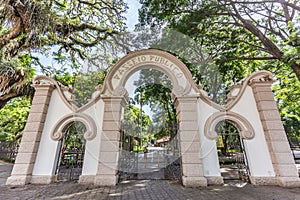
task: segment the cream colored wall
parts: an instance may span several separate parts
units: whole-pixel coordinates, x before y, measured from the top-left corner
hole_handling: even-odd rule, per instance
[[[263,129],[256,104],[252,90],[248,85],[245,91],[238,103],[230,110],[241,115],[245,117],[249,121],[253,128],[255,132],[254,138],[249,140],[244,140],[245,150],[247,155],[248,163],[250,170],[250,175],[259,177],[270,176],[275,176],[274,170],[272,164],[269,152],[265,138]]]
[[[60,97],[57,88],[52,93],[47,114],[43,131],[36,160],[33,171],[32,175],[35,176],[46,176],[44,175],[50,176],[54,175],[55,171],[55,167],[57,162],[56,157],[58,149],[58,142],[51,139],[50,135],[52,130],[57,122],[64,116],[71,113],[71,110],[68,108]]]
[[[202,155],[200,155],[203,159],[204,176],[221,176],[220,171],[217,152],[216,142],[217,141],[208,139],[204,134],[204,129],[206,120],[214,113],[219,111],[211,106],[207,104],[207,103],[200,99],[198,99],[198,117],[199,123],[198,121],[199,127],[200,141],[201,147],[201,151]]]
[[[90,116],[96,123],[97,129],[97,133],[95,138],[86,142],[86,147],[84,156],[84,160],[82,172],[82,175],[96,175],[97,173],[99,159],[101,138],[101,134],[103,121],[104,107],[104,103],[101,99],[98,101],[92,106],[87,109],[83,113]]]

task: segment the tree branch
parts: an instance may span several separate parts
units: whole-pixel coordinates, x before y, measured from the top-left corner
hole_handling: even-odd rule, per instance
[[[229,57],[229,58],[213,59],[213,61],[224,62],[226,62],[236,60],[275,60],[278,58],[274,57]]]

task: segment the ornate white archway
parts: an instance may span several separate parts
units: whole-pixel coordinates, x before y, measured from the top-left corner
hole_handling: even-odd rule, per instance
[[[149,50],[144,50],[128,54],[112,67],[107,76],[99,94],[103,96],[104,106],[103,136],[111,142],[116,135],[119,135],[121,116],[127,94],[125,87],[126,81],[130,78],[132,74],[139,70],[149,68],[158,70],[167,75],[171,82],[173,87],[172,92],[176,109],[179,127],[180,140],[179,143],[181,151],[180,155],[182,162],[182,180],[184,185],[189,186],[206,186],[207,182],[203,172],[201,159],[199,159],[201,154],[200,150],[199,130],[197,112],[197,101],[199,90],[193,81],[191,74],[185,65],[178,59],[169,53],[158,50],[151,49]],[[115,183],[117,179],[111,179],[114,175],[117,168],[114,169],[115,171],[110,171],[109,178],[106,172],[100,170],[105,166],[102,164],[99,168],[98,175],[95,181],[99,184],[109,180],[111,184]],[[115,162],[110,162],[105,164],[106,167],[107,165],[114,166]],[[193,116],[192,118],[186,119],[187,115]],[[102,157],[106,156],[110,153],[103,153]],[[107,143],[105,140],[103,144]],[[114,141],[118,143],[120,141]]]
[[[156,69],[167,75],[171,82],[173,87],[174,104],[176,108],[180,139],[179,143],[182,166],[182,181],[184,186],[205,186],[209,184],[218,184],[222,183],[217,161],[216,136],[215,127],[220,120],[228,120],[237,124],[242,138],[246,139],[245,144],[249,158],[249,164],[252,172],[250,179],[253,184],[277,184],[285,186],[291,186],[300,185],[298,174],[291,156],[289,147],[271,89],[271,85],[274,81],[271,73],[266,71],[254,73],[240,83],[233,86],[228,95],[228,105],[221,106],[213,102],[202,88],[194,83],[190,72],[184,64],[176,57],[166,52],[153,49],[149,49],[130,53],[121,59],[111,68],[105,79],[103,86],[99,86],[88,103],[79,108],[74,105],[72,95],[69,89],[62,86],[49,77],[39,76],[34,79],[35,94],[16,161],[11,175],[6,183],[10,185],[20,185],[30,183],[52,183],[55,179],[53,164],[57,159],[56,154],[59,140],[66,126],[75,121],[80,121],[87,127],[86,138],[86,153],[82,175],[79,181],[83,183],[90,183],[98,185],[117,185],[120,130],[123,109],[127,102],[126,98],[127,92],[124,87],[126,82],[133,73],[139,70],[149,68]]]

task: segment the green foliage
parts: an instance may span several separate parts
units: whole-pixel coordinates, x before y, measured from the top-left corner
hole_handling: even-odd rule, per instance
[[[103,71],[97,71],[81,72],[77,72],[75,75],[70,72],[69,72],[67,68],[62,68],[58,70],[55,71],[57,72],[54,76],[54,78],[62,84],[66,86],[68,86],[72,88],[75,102],[77,106],[81,106],[85,104],[92,98],[92,94],[96,91],[96,87],[103,84],[104,82],[105,77],[108,71],[107,70]]]
[[[113,35],[118,33],[124,29],[124,19],[123,14],[127,8],[125,3],[121,0],[109,1],[102,0],[98,1],[91,0],[83,1],[76,0],[58,1],[53,0],[35,1],[26,1],[22,2],[13,0],[13,1],[4,0],[0,7],[0,21],[1,25],[0,34],[2,59],[8,56],[13,57],[22,52],[30,50],[39,51],[48,51],[47,47],[56,46],[55,54],[58,59],[70,58],[74,61],[80,58],[86,58],[91,50],[91,47],[95,47],[103,41],[105,41]]]
[[[123,129],[126,133],[127,134],[136,137],[141,137],[139,136],[145,137],[151,135],[152,123],[152,122],[149,116],[145,114],[144,109],[141,114],[140,110],[141,109],[129,104],[125,109],[124,113],[124,117],[122,125]],[[142,134],[141,131],[141,122],[142,124]],[[142,123],[141,121],[142,118]]]
[[[86,132],[86,128],[84,124],[81,122],[74,122],[67,127],[65,131],[65,135],[63,141],[63,147],[64,151],[69,151],[69,152],[81,150],[82,152],[84,149],[85,144],[84,133]]]
[[[158,42],[157,46],[172,52],[184,61],[188,65],[196,83],[202,83],[214,101],[225,104],[224,99],[221,95],[226,94],[229,86],[255,71],[265,69],[275,73],[277,80],[273,88],[282,119],[288,136],[299,137],[299,102],[300,97],[299,90],[300,68],[299,64],[300,46],[299,39],[300,28],[299,24],[300,12],[299,1],[232,1],[228,0],[214,1],[206,0],[202,1],[188,0],[177,1],[161,0],[141,0],[140,19],[140,26],[147,25],[158,28],[166,26],[173,31],[167,31],[166,36],[170,35],[174,32],[180,32],[186,36],[176,37],[176,33],[169,37],[164,37]],[[191,37],[192,41],[186,42],[186,37]]]
[[[290,140],[296,139],[299,140],[292,143],[300,143],[300,87],[300,83],[296,76],[292,73],[288,73],[288,70],[280,72],[277,72],[277,82],[274,84],[273,89],[277,103],[277,105],[280,111],[281,118],[284,124],[285,130]]]
[[[22,135],[30,109],[31,102],[28,98],[21,97],[10,100],[4,108],[0,110],[0,141],[11,141],[19,139]]]
[[[166,75],[159,71],[154,69],[145,69],[140,71],[140,76],[138,80],[133,83],[137,88],[135,92],[135,96],[134,98],[135,102],[140,103],[140,102],[144,105],[149,105],[151,109],[155,114],[152,116],[153,120],[153,131],[157,139],[167,135],[172,135],[171,126],[176,126],[177,123],[175,106],[173,104],[172,97],[171,99],[172,86],[170,81]]]
[[[288,1],[270,1],[266,2],[262,1],[232,1],[228,0],[214,1],[207,0],[201,1],[188,0],[176,1],[141,0],[142,6],[140,10],[140,17],[141,25],[159,26],[163,24],[192,37],[201,47],[205,46],[211,59],[218,62],[220,71],[230,69],[243,68],[244,61],[267,60],[276,59],[288,65],[297,76],[300,80],[299,51],[300,44],[299,39],[300,27],[298,22],[300,9],[298,0],[292,3]],[[227,66],[223,66],[225,62]]]
[[[121,53],[123,41],[120,34],[125,30],[125,17],[123,15],[127,8],[126,4],[121,0],[108,1],[104,0],[87,0],[83,1],[77,0],[68,0],[64,1],[48,0],[39,1],[35,0],[24,1],[14,0],[2,0],[0,6],[0,95],[0,110],[9,99],[27,94],[32,95],[32,88],[29,87],[35,67],[38,73],[53,77],[60,76],[56,73],[64,73],[66,76],[65,81],[69,84],[73,82],[72,78],[79,70],[80,66],[102,68],[106,68],[115,55]],[[52,59],[52,65],[45,66],[46,59]]]

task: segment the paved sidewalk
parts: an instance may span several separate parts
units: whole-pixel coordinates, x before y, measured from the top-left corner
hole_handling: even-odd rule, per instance
[[[270,199],[275,200],[280,200],[284,199],[291,200],[300,200],[300,188],[284,188],[273,186],[255,186],[248,184],[241,184],[222,186],[212,186],[200,188],[187,188],[175,182],[163,180],[137,180],[133,181],[125,181],[113,187],[99,187],[91,185],[81,185],[75,182],[62,183],[58,183],[47,185],[41,185],[11,186],[5,186],[3,181],[1,181],[0,190],[0,199],[6,200],[17,199],[23,200],[28,199],[78,199],[99,199],[138,200],[155,200],[170,199],[174,200],[211,199],[227,199],[254,200],[261,199],[266,200]],[[6,179],[11,169],[11,165],[1,162],[0,165],[0,171],[1,179]]]
[[[0,160],[0,186],[1,186],[5,185],[6,181],[6,180],[10,175],[13,165],[14,164],[4,162]]]
[[[46,199],[99,199],[138,200],[161,200],[163,199],[182,200],[215,199],[226,199],[255,200],[259,199],[268,200],[295,200],[300,199],[300,188],[283,188],[271,186],[257,187],[248,184],[244,187],[224,186],[213,186],[202,188],[187,188],[180,185],[180,184],[162,180],[138,180],[120,183],[119,185],[112,187],[101,187],[82,185],[75,183],[57,183],[49,185],[28,185],[20,187],[16,187],[0,186],[0,199]]]

